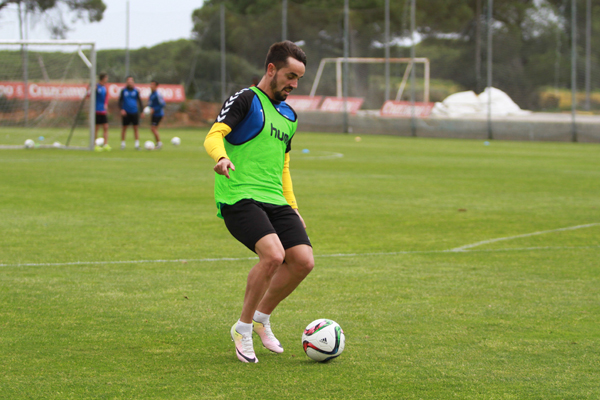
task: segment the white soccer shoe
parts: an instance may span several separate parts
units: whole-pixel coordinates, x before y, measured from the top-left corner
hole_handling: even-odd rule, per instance
[[[273,352],[278,353],[283,353],[284,350],[281,344],[274,335],[271,329],[270,322],[264,324],[257,322],[253,320],[253,331],[257,333],[261,340],[264,347]]]
[[[253,347],[252,332],[248,335],[243,335],[237,332],[236,328],[237,322],[231,327],[231,337],[234,342],[236,349],[236,354],[238,358],[241,362],[248,363],[258,363],[258,360],[255,354]]]

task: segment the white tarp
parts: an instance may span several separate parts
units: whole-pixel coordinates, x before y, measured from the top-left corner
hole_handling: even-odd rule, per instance
[[[532,113],[529,111],[523,110],[504,92],[496,88],[487,87],[479,96],[472,91],[459,92],[451,95],[441,102],[436,102],[431,114],[437,116],[453,117],[451,118],[470,116],[487,116],[490,90],[491,89],[491,106],[492,116],[524,115]]]

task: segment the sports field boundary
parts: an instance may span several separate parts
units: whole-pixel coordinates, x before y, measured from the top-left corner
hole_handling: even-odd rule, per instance
[[[462,246],[452,249],[449,251],[458,252],[464,251],[470,248],[477,247],[481,245],[520,238],[535,236],[544,234],[548,233],[552,233],[565,231],[576,230],[590,227],[599,226],[600,223],[592,223],[590,224],[580,225],[569,227],[554,229],[552,230],[540,231],[512,236],[498,238],[486,240]]]
[[[582,229],[591,227],[600,226],[600,223],[587,224],[529,233],[492,239],[476,242],[451,249],[443,250],[406,251],[384,252],[350,253],[324,254],[314,254],[315,258],[370,257],[368,256],[385,256],[419,254],[462,253],[487,252],[491,253],[498,252],[524,251],[547,250],[555,250],[600,248],[600,245],[594,246],[547,246],[527,247],[496,249],[488,249],[470,250],[476,247],[486,244],[526,237],[535,236],[550,233],[554,233]],[[26,263],[0,264],[0,267],[22,267],[55,266],[98,265],[132,264],[153,263],[179,263],[200,262],[246,261],[259,259],[256,257],[242,257],[234,258],[228,257],[218,258],[180,259],[131,260],[95,261],[80,261],[56,263]]]
[[[600,245],[595,246],[548,246],[526,247],[497,249],[464,250],[459,252],[451,250],[407,251],[383,252],[351,253],[323,254],[317,254],[313,256],[316,258],[333,258],[356,257],[385,256],[421,254],[441,254],[443,253],[450,254],[481,253],[486,252],[490,253],[501,252],[549,250],[591,249],[600,249]],[[10,264],[0,264],[0,267],[10,267],[14,268],[21,267],[64,266],[89,265],[141,264],[146,263],[193,263],[235,261],[245,261],[258,260],[258,257],[240,257],[238,258],[211,258],[189,259],[165,259],[143,260],[125,260],[103,261],[83,261],[55,263],[32,263]]]

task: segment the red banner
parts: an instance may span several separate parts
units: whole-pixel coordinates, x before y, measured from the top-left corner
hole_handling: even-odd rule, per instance
[[[40,100],[52,100],[56,99],[65,100],[80,100],[87,94],[87,85],[75,84],[60,84],[38,83],[30,83],[28,86],[28,99],[33,101]],[[0,95],[9,99],[25,99],[25,88],[23,82],[0,82]]]
[[[185,92],[182,85],[166,84],[160,84],[157,90],[163,97],[166,102],[174,102],[176,103],[185,101]],[[110,99],[118,99],[121,89],[125,87],[125,83],[109,83],[107,87]],[[150,84],[137,84],[136,82],[135,87],[139,89],[141,97],[144,100],[148,99],[151,93]]]
[[[286,99],[286,103],[290,105],[294,110],[299,111],[307,111],[318,110],[323,96],[313,96],[295,95],[291,95]]]
[[[390,100],[385,102],[380,111],[381,115],[387,117],[391,117],[410,118],[412,115],[412,109],[411,102],[405,101],[392,101]],[[429,116],[433,108],[435,103],[414,102],[415,113],[415,117],[420,118],[425,118]]]
[[[321,105],[320,110],[330,112],[344,112],[344,98],[332,97],[326,97]],[[360,109],[364,100],[363,98],[359,98],[348,97],[346,100],[347,107],[347,111],[354,114]]]
[[[37,83],[28,83],[28,99],[32,101],[67,100],[80,100],[86,95],[88,86],[84,84]],[[25,99],[25,88],[23,82],[14,82],[0,81],[0,96],[9,99]],[[159,86],[157,90],[163,97],[166,102],[174,102],[176,103],[185,101],[185,92],[182,85],[163,84]],[[107,89],[110,99],[118,99],[120,91],[126,85],[123,83],[109,83]],[[144,100],[148,99],[151,93],[150,84],[136,84],[135,86],[140,90],[141,98]]]

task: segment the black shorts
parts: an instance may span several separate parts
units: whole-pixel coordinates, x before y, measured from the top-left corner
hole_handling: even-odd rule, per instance
[[[151,120],[151,125],[154,126],[158,126],[163,117],[164,116],[158,116],[152,115]]]
[[[136,126],[139,125],[139,113],[126,113],[126,115],[122,117],[122,125],[125,126],[132,125]]]
[[[259,202],[251,199],[244,199],[232,205],[221,205],[221,212],[228,230],[235,238],[255,253],[255,245],[260,239],[269,234],[276,233],[285,249],[304,244],[312,246],[299,216],[288,204],[283,206]]]
[[[106,114],[96,114],[95,117],[95,124],[98,125],[102,125],[108,123],[107,116]]]

